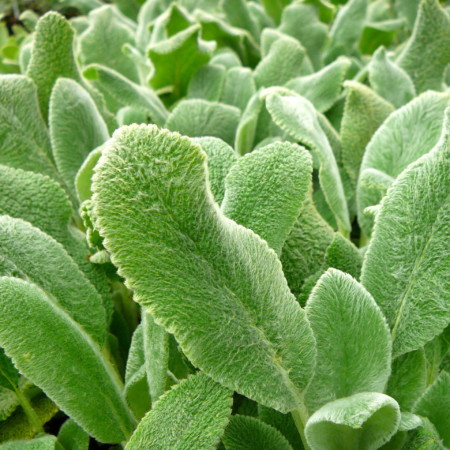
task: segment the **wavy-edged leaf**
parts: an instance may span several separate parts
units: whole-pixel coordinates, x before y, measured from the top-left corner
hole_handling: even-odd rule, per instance
[[[327,404],[313,414],[308,421],[305,427],[305,435],[310,446],[315,450],[357,450],[361,449],[374,450],[378,448],[389,440],[397,430],[400,423],[400,410],[395,400],[381,393],[364,392],[356,394],[350,397],[339,399]]]
[[[103,307],[101,297],[79,270],[76,265],[62,247],[52,238],[25,221],[7,216],[0,216],[0,271],[2,276],[13,276],[21,278],[35,284],[45,291],[47,295],[89,334],[100,346],[104,343],[106,335],[106,328],[105,311]],[[36,265],[36,261],[40,261],[40,265]]]
[[[221,94],[225,79],[226,71],[225,66],[209,64],[200,68],[190,81],[187,93],[187,97],[193,99],[201,99],[209,101],[220,101]]]
[[[116,71],[97,64],[92,64],[85,69],[84,75],[104,96],[109,109],[116,113],[123,107],[130,106],[146,113],[153,122],[159,126],[163,125],[167,119],[168,113],[165,107],[154,91],[144,86],[141,86],[129,80]]]
[[[253,417],[238,415],[232,416],[223,436],[222,441],[226,450],[255,450],[259,449],[274,450],[292,450],[291,446],[285,437],[275,428]]]
[[[392,365],[392,372],[385,392],[397,401],[403,411],[411,411],[414,405],[421,396],[425,390],[427,381],[427,367],[425,355],[423,348],[418,350],[404,354],[393,360]]]
[[[289,5],[285,7],[283,11],[280,25],[278,29],[282,32],[287,34],[297,39],[306,50],[309,58],[316,70],[319,70],[322,66],[322,50],[327,38],[327,26],[319,20],[315,6],[311,4],[307,4],[300,2],[293,2]]]
[[[266,106],[275,123],[297,140],[311,148],[320,162],[319,179],[328,204],[335,216],[340,229],[346,233],[350,231],[349,213],[341,178],[334,154],[327,138],[319,123],[318,116],[312,104],[306,99],[300,96],[284,96],[276,94],[272,94],[267,97]]]
[[[436,144],[440,136],[444,111],[450,99],[450,95],[427,92],[416,98],[406,105],[390,115],[377,131],[367,146],[361,165],[357,191],[358,223],[366,235],[370,236],[373,225],[373,218],[364,216],[363,212],[367,207],[379,204],[390,184],[408,165],[430,151]]]
[[[79,84],[71,79],[59,78],[55,84],[50,97],[49,123],[53,154],[57,167],[72,195],[76,199],[75,182],[75,177],[81,165],[91,151],[105,142],[109,136],[107,127],[88,92]]]
[[[142,419],[127,445],[126,450],[137,450],[148,448],[164,450],[169,448],[176,450],[193,448],[214,449],[218,442],[229,419],[231,413],[232,393],[200,372],[175,386],[156,403],[151,411]]]
[[[275,41],[270,48],[269,53],[263,58],[254,71],[255,80],[258,87],[266,87],[283,85],[293,78],[301,75],[302,64],[305,56],[305,49],[293,38],[286,36]]]
[[[388,56],[384,47],[380,47],[374,54],[369,65],[369,78],[371,86],[376,93],[392,104],[395,108],[399,108],[413,99],[416,95],[414,85],[409,75],[393,61]]]
[[[34,84],[29,78],[19,75],[5,75],[0,77],[0,140],[2,144],[0,156],[0,163],[13,167],[45,174],[57,180],[58,176],[51,152],[50,140],[39,107],[36,88]]]
[[[88,450],[89,444],[89,435],[77,424],[71,419],[67,419],[61,427],[58,433],[58,443],[66,450]]]
[[[232,147],[231,147],[219,138],[209,137],[202,137],[198,138],[193,138],[191,141],[201,146],[202,150],[207,154],[208,160],[207,162],[210,187],[215,200],[219,205],[222,203],[225,193],[225,179],[231,168],[237,162],[237,157]]]
[[[240,159],[231,169],[225,181],[226,186],[225,195],[222,205],[222,211],[227,217],[252,230],[267,241],[268,245],[280,255],[284,243],[293,227],[306,196],[311,179],[312,169],[312,160],[310,154],[303,148],[291,143],[275,143],[249,153]]]
[[[268,406],[284,411],[296,408],[299,394],[309,379],[314,363],[314,346],[311,332],[304,314],[289,291],[276,255],[257,235],[223,216],[213,201],[208,185],[204,152],[186,138],[149,126],[129,126],[116,132],[96,169],[93,197],[99,230],[105,238],[104,242],[127,285],[135,292],[135,299],[150,310],[160,324],[176,337],[183,351],[192,362],[221,383]],[[125,220],[128,228],[122,228]]]
[[[256,87],[252,72],[250,69],[241,67],[236,67],[227,71],[220,99],[220,102],[237,107],[242,111],[244,111],[250,99],[256,93]]]
[[[447,372],[443,371],[435,381],[425,392],[423,396],[418,401],[414,409],[416,414],[427,417],[433,424],[436,428],[445,445],[450,446],[450,415],[448,414],[450,401],[450,376]]]
[[[74,30],[66,19],[58,13],[54,12],[49,12],[40,19],[36,27],[36,29],[31,57],[27,70],[27,75],[36,83],[39,103],[41,111],[45,121],[47,121],[50,95],[54,84],[59,77],[71,78],[75,80],[80,81],[80,77],[75,59],[73,53],[73,48]]]
[[[105,5],[100,8],[95,9],[89,13],[89,26],[78,39],[79,55],[80,62],[83,66],[93,63],[97,63],[111,68],[134,82],[138,82],[139,78],[136,66],[130,63],[129,58],[120,50],[124,44],[134,44],[134,31],[127,20],[111,5]]]
[[[450,323],[450,283],[448,277],[448,272],[450,253],[450,223],[448,219],[450,212],[450,202],[448,180],[448,174],[450,170],[450,109],[447,110],[441,137],[435,148],[406,169],[397,179],[388,192],[378,213],[372,240],[365,256],[361,277],[362,283],[373,296],[385,315],[391,328],[394,357],[416,349],[439,334]]]
[[[100,442],[121,442],[129,436],[134,425],[134,419],[125,403],[119,378],[110,364],[102,355],[100,349],[71,317],[53,301],[50,296],[35,285],[19,279],[5,277],[0,279],[2,298],[0,306],[0,343],[21,373],[38,386],[64,411]]]
[[[317,362],[314,375],[306,392],[306,405],[309,411],[314,412],[325,404],[337,399],[361,392],[383,392],[390,373],[391,345],[389,329],[381,311],[369,293],[352,277],[335,269],[329,269],[321,277],[311,293],[306,306],[306,312],[316,340],[317,352]]]
[[[412,36],[406,45],[397,61],[400,67],[404,69],[411,77],[415,86],[417,93],[422,93],[428,89],[443,90],[444,73],[450,61],[450,19],[448,13],[442,8],[437,0],[422,0],[420,4]]]
[[[340,96],[342,83],[346,73],[350,66],[350,59],[340,56],[337,60],[317,72],[313,74],[292,79],[286,85],[287,88],[308,99],[313,104],[317,111],[322,112],[326,111],[331,108]]]
[[[56,437],[51,435],[46,435],[30,440],[23,440],[11,441],[0,445],[0,450],[23,450],[21,449],[30,450],[53,450],[57,449],[56,444]]]
[[[367,145],[375,132],[394,109],[392,105],[379,96],[368,87],[359,83],[351,81],[347,81],[344,85],[348,89],[344,109],[340,132],[342,141],[342,161],[345,169],[350,178],[352,185],[356,186],[360,166]]]
[[[219,138],[231,145],[233,144],[240,115],[240,110],[235,107],[217,102],[209,102],[205,100],[195,99],[180,101],[170,115],[165,125],[165,127],[173,131],[177,131],[184,135],[193,137],[210,136]]]
[[[185,95],[190,80],[195,73],[200,67],[208,62],[215,47],[215,43],[204,41],[200,38],[200,25],[194,25],[166,39],[150,46],[148,50],[148,55],[154,66],[155,70],[150,82],[151,86],[155,89],[163,89],[171,93],[171,98],[176,99]]]
[[[102,298],[108,321],[112,314],[113,305],[111,300],[107,278],[101,269],[90,262],[88,257],[90,252],[83,234],[71,226],[70,222],[73,211],[69,200],[62,189],[52,180],[45,176],[0,165],[0,190],[2,194],[0,198],[0,213],[16,218],[20,218],[30,223],[52,237],[64,247],[67,252],[73,259],[83,273],[97,290]]]

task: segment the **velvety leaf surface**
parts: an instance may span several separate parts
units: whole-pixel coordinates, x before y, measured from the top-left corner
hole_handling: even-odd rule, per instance
[[[11,441],[0,445],[0,449],[5,450],[19,450],[23,449],[30,450],[54,450],[56,443],[56,437],[49,435],[45,435],[32,440]]]
[[[201,99],[209,101],[220,101],[221,94],[227,70],[221,65],[208,64],[210,65],[203,66],[193,77],[188,87],[187,97],[194,99]]]
[[[227,71],[220,100],[220,102],[237,107],[242,111],[244,110],[249,100],[256,91],[256,87],[252,72],[251,70],[247,68],[236,67]]]
[[[79,201],[82,203],[86,200],[90,199],[92,195],[91,184],[95,166],[100,158],[102,153],[102,146],[93,150],[88,154],[83,163],[76,174],[75,183],[76,190]]]
[[[450,109],[447,114],[440,140],[433,150],[408,167],[397,179],[384,199],[377,218],[372,240],[366,255],[361,276],[362,283],[373,296],[387,318],[391,331],[393,342],[393,352],[395,356],[417,349],[437,335],[447,326],[450,320],[450,285],[448,280],[450,229],[448,218],[450,213],[448,174],[450,170],[449,119]]]
[[[308,299],[306,310],[316,340],[317,350],[317,363],[314,375],[306,393],[306,404],[311,413],[328,402],[344,397],[348,397],[359,392],[383,392],[390,373],[391,346],[389,330],[380,310],[371,296],[360,284],[350,276],[335,269],[329,269],[319,280]]]
[[[397,430],[400,422],[400,413],[398,405],[393,399],[383,394],[377,393],[365,392],[356,394],[350,397],[339,399],[327,404],[313,414],[307,423],[305,429],[306,438],[310,446],[315,450],[357,450],[362,449],[375,450],[388,441]]]
[[[419,5],[419,9],[412,36],[402,52],[398,60],[398,64],[410,75],[414,83],[417,93],[422,93],[428,89],[443,90],[443,82],[444,72],[450,61],[450,19],[448,13],[442,8],[437,0],[422,0]]]
[[[297,140],[309,146],[315,153],[320,162],[319,179],[328,204],[336,217],[340,228],[347,233],[351,229],[350,225],[348,210],[339,170],[332,150],[328,140],[318,121],[317,114],[312,104],[306,99],[300,96],[284,96],[273,94],[267,98],[266,105],[275,123]]]
[[[75,185],[75,177],[79,169],[89,152],[104,143],[109,137],[108,130],[91,97],[81,85],[70,79],[60,78],[55,84],[50,99],[49,123],[53,154],[59,171],[74,198],[76,198]]]
[[[309,379],[314,362],[314,346],[311,332],[303,311],[289,291],[276,255],[257,235],[223,216],[213,201],[206,179],[205,153],[186,138],[149,126],[130,126],[117,132],[101,159],[94,180],[94,200],[98,226],[114,262],[134,293],[136,300],[149,309],[160,324],[176,337],[184,352],[194,364],[225,385],[249,397],[282,411],[288,411],[296,407],[297,397]],[[127,228],[122,228],[126,216]]]
[[[61,427],[58,434],[58,443],[66,450],[88,450],[89,444],[89,435],[78,425],[71,419],[67,419]]]
[[[261,421],[256,418],[242,415],[232,416],[223,436],[222,441],[227,450],[255,450],[259,449],[276,450],[292,450],[291,446],[285,437],[275,428]]]
[[[215,448],[222,434],[231,413],[231,392],[200,372],[177,385],[173,388],[156,403],[153,408],[141,421],[126,447],[127,450],[139,450],[143,448],[185,450],[194,448],[211,449]]]
[[[236,108],[231,106],[216,102],[210,102],[203,100],[195,99],[181,101],[172,112],[167,121],[165,127],[171,130],[180,132],[181,134],[193,137],[207,136],[211,136],[219,138],[231,145],[233,144],[236,130],[240,115],[240,111]]]
[[[39,109],[36,87],[30,79],[21,75],[5,75],[0,77],[0,140],[2,144],[0,156],[0,163],[13,167],[36,172],[40,172],[58,180],[55,164],[52,157],[49,137]]]
[[[312,168],[312,162],[310,154],[304,149],[295,144],[285,143],[275,143],[254,151],[239,159],[231,169],[225,181],[226,188],[225,195],[222,205],[222,210],[225,216],[250,229],[267,241],[268,245],[280,254],[284,243],[292,228],[299,214],[300,209],[306,197],[311,178]]]
[[[125,404],[118,375],[102,355],[100,349],[89,337],[78,324],[43,291],[35,285],[19,279],[5,277],[0,279],[0,286],[2,293],[2,301],[0,305],[0,343],[21,373],[42,389],[64,411],[100,442],[121,442],[129,436],[134,425],[134,419]]]

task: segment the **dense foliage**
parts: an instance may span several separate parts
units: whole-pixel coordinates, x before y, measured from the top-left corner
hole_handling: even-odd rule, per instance
[[[0,449],[84,450],[101,446],[130,449],[325,450],[450,448],[450,89],[450,22],[447,5],[431,0],[349,0],[344,5],[320,0],[178,0],[118,0],[108,5],[99,0],[66,0],[58,2],[31,2],[25,10],[26,2],[6,2],[0,37]]]

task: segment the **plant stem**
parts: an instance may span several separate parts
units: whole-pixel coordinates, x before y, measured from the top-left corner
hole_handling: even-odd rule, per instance
[[[34,430],[37,432],[43,432],[42,424],[32,406],[27,396],[18,388],[16,388],[15,393],[19,401],[22,408]]]
[[[302,404],[299,408],[291,412],[293,419],[301,438],[303,444],[304,450],[311,450],[307,442],[304,431],[304,427],[306,422],[308,418],[308,414],[304,405]]]

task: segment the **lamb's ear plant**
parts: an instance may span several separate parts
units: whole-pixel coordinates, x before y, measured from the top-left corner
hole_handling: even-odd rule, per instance
[[[447,5],[436,0],[406,1],[258,1],[72,0],[47,4],[52,11],[40,17],[32,10],[22,11],[17,25],[16,9],[5,9],[5,26],[0,23],[0,449],[85,450],[107,443],[108,448],[144,449],[309,450],[409,450],[450,448],[450,69],[450,22]]]

